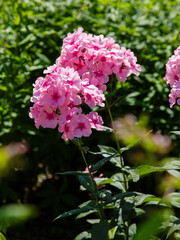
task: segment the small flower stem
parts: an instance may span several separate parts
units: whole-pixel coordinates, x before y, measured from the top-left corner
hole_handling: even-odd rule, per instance
[[[114,130],[114,134],[117,147],[119,155],[121,167],[122,169],[121,169],[123,176],[124,183],[125,193],[128,189],[126,179],[125,173],[123,169],[123,165],[124,165],[123,163],[123,159],[122,159],[120,147],[119,142],[118,140],[116,131]],[[113,119],[110,107],[106,99],[106,104],[110,118],[112,125],[113,129],[116,129],[114,127]]]
[[[79,147],[84,161],[86,166],[88,170],[89,175],[91,183],[92,189],[94,193],[95,198],[98,210],[98,214],[99,214],[100,221],[103,221],[104,220],[105,214],[102,208],[99,204],[98,198],[96,194],[97,192],[93,179],[91,169],[90,169],[88,164],[84,153],[82,149],[81,141],[82,140],[78,138]]]

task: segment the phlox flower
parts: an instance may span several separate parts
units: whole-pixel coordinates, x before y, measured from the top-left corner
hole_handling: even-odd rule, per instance
[[[103,92],[93,85],[89,85],[88,86],[87,81],[83,80],[85,81],[82,81],[83,87],[81,92],[84,97],[84,100],[87,105],[93,108],[94,107],[97,105],[102,106],[103,108],[104,104],[103,101],[105,100],[105,96],[104,96]]]
[[[61,112],[60,116],[59,117],[59,123],[64,125],[65,124],[69,123],[70,121],[71,123],[72,118],[78,114],[79,114],[83,111],[81,110],[83,109],[75,107],[71,108],[70,107],[66,107],[62,109]]]
[[[178,99],[177,102],[178,105],[180,105],[180,46],[174,51],[174,55],[171,56],[168,61],[166,65],[166,74],[164,78],[169,85],[170,83],[171,91],[171,92],[169,96],[170,107],[171,107],[176,103],[176,99]]]
[[[44,128],[55,128],[57,126],[58,120],[58,116],[48,105],[44,105],[46,106],[41,107],[38,116],[35,120],[35,125],[38,129],[40,125],[41,126]]]
[[[140,65],[136,63],[137,59],[134,55],[134,53],[127,49],[116,44],[113,38],[106,38],[102,35],[97,36],[90,34],[84,33],[82,28],[78,28],[78,30],[71,34],[68,34],[67,38],[64,39],[62,49],[61,56],[57,59],[56,64],[65,67],[69,66],[75,69],[79,74],[82,78],[84,74],[89,73],[102,72],[103,76],[108,76],[115,72],[117,78],[121,81],[125,81],[129,75],[133,74],[138,75],[141,69]],[[102,88],[103,84],[102,82],[99,86],[102,91],[106,88]],[[109,78],[105,78],[106,80]],[[96,83],[96,87],[98,86]]]
[[[64,125],[59,125],[59,129],[58,127],[59,132],[60,132],[64,133],[62,135],[62,140],[63,138],[66,142],[69,138],[70,140],[73,139],[75,137],[74,134],[73,130],[74,130],[73,126],[70,120],[69,122]]]
[[[120,81],[125,81],[129,75],[134,74],[138,75],[141,68],[137,63],[137,59],[130,50],[119,46],[112,37],[108,37],[106,38],[102,35],[97,36],[83,32],[83,28],[79,28],[73,33],[68,33],[67,37],[63,39],[63,44],[61,54],[56,60],[55,64],[44,70],[45,77],[39,77],[35,82],[31,102],[35,103],[30,109],[29,117],[34,119],[37,129],[41,126],[45,128],[56,128],[58,125],[58,131],[62,133],[62,138],[65,140],[72,139],[75,137],[86,137],[90,136],[92,132],[92,128],[99,130],[103,129],[102,125],[104,120],[95,112],[88,113],[88,108],[93,108],[97,106],[104,107],[104,103],[105,99],[104,92],[107,88],[106,84],[109,80],[109,76],[114,73]]]
[[[46,103],[50,106],[54,108],[59,106],[63,106],[65,99],[66,91],[65,86],[61,84],[56,84],[58,85],[54,85],[50,88],[48,90],[44,95],[44,99]]]
[[[103,126],[102,126],[104,122],[103,121],[101,116],[99,116],[97,112],[89,112],[91,113],[87,114],[87,118],[88,117],[90,121],[91,127],[92,128],[99,130],[103,130]]]
[[[88,118],[83,114],[80,114],[78,115],[74,118],[73,118],[71,122],[72,122],[72,125],[74,129],[74,136],[79,138],[83,136],[87,137],[91,135],[92,132],[90,123]]]

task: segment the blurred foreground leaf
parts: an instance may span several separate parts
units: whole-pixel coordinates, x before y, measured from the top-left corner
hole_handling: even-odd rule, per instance
[[[167,210],[165,211],[159,211],[150,215],[150,217],[139,227],[136,235],[134,239],[135,240],[140,240],[151,239],[151,237],[155,236],[160,232],[160,228],[167,219],[169,219],[169,218],[172,213],[172,212]]]

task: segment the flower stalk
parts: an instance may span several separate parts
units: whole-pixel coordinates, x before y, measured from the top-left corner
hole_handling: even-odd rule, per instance
[[[113,132],[114,134],[117,147],[117,148],[119,155],[120,162],[121,166],[121,169],[123,176],[124,183],[125,193],[128,189],[126,178],[125,173],[123,169],[124,164],[123,161],[120,148],[119,142],[117,136],[116,131],[114,130]],[[113,119],[110,106],[109,105],[107,100],[106,99],[106,104],[110,118],[112,125],[113,129],[116,129],[114,127]]]
[[[79,150],[80,148],[81,154],[82,156],[86,166],[87,167],[90,179],[92,188],[95,198],[98,210],[98,213],[100,221],[103,221],[105,217],[105,214],[102,208],[99,203],[97,195],[97,192],[94,182],[92,175],[91,169],[90,169],[88,164],[84,153],[82,149],[81,139],[78,138]]]

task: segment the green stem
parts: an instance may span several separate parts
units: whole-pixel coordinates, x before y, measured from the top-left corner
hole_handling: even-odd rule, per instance
[[[128,189],[126,179],[125,173],[123,169],[123,164],[124,166],[123,161],[123,159],[122,159],[120,147],[119,142],[118,140],[116,131],[114,131],[114,134],[117,147],[119,155],[121,167],[121,170],[123,175],[124,185],[125,191],[126,193]],[[113,129],[115,129],[114,126],[113,119],[110,107],[106,99],[106,104],[110,118],[112,125]]]
[[[105,216],[105,214],[102,208],[99,204],[98,198],[97,196],[97,192],[93,179],[91,169],[90,169],[88,164],[84,153],[82,149],[81,140],[78,138],[79,147],[84,161],[86,166],[87,167],[90,179],[92,188],[94,193],[95,198],[98,210],[98,214],[99,214],[100,221],[104,221],[103,220]]]
[[[115,139],[119,155],[121,167],[122,175],[123,175],[124,187],[124,192],[127,192],[128,188],[127,184],[126,177],[125,173],[123,169],[124,164],[123,161],[121,154],[120,146],[117,135],[116,131],[115,130],[113,131],[114,133]],[[106,99],[106,104],[110,118],[113,130],[114,129],[115,129],[114,127],[114,123],[111,111],[111,105],[110,107],[108,103]],[[126,240],[128,240],[129,225],[129,221],[127,221],[125,225],[124,223],[126,238]]]

